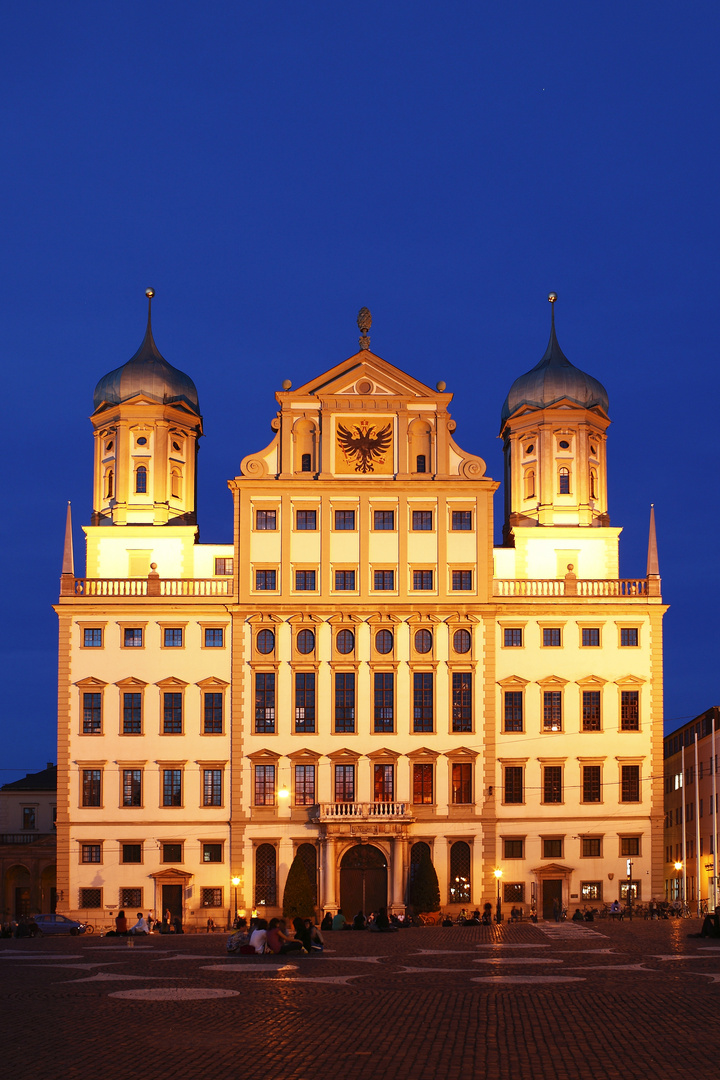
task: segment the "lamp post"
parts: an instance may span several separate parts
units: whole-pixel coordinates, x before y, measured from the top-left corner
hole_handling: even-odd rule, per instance
[[[238,917],[237,894],[237,889],[241,879],[237,875],[231,879],[232,884],[234,888],[234,907],[235,911],[234,922],[235,927],[237,927]]]
[[[684,897],[681,882],[680,874],[683,869],[683,861],[676,861],[674,866],[677,873],[676,884],[676,899],[680,900],[681,904],[681,911],[684,900]]]
[[[496,916],[496,922],[501,923],[503,918],[502,913],[501,888],[501,879],[503,871],[500,869],[495,869],[494,874],[496,878],[497,882]]]

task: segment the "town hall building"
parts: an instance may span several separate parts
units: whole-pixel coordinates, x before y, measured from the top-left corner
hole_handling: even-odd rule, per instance
[[[68,525],[59,603],[58,910],[105,926],[119,909],[178,914],[188,926],[227,922],[237,910],[279,914],[288,867],[299,854],[314,885],[318,911],[404,910],[412,870],[428,850],[439,879],[442,909],[453,913],[500,899],[546,917],[558,906],[595,905],[615,899],[663,897],[662,603],[653,517],[645,576],[618,578],[619,527],[611,525],[607,500],[608,396],[601,383],[569,362],[558,345],[553,316],[548,347],[538,364],[512,384],[500,415],[505,461],[503,545],[493,546],[493,481],[480,458],[463,450],[443,382],[433,390],[370,351],[370,313],[361,309],[359,351],[298,387],[283,383],[269,447],[248,450],[229,486],[234,500],[232,544],[199,544],[195,502],[197,445],[204,429],[195,384],[157,351],[150,322],[138,353],[98,382],[94,399],[94,504],[86,534],[86,575],[76,577]]]

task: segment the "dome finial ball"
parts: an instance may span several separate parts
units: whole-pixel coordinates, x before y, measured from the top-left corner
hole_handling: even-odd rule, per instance
[[[148,288],[145,290],[145,294],[149,299],[153,298],[155,294],[155,290],[152,288]]]
[[[555,303],[557,299],[557,295],[555,292],[551,292],[548,296],[548,300],[551,304]]]

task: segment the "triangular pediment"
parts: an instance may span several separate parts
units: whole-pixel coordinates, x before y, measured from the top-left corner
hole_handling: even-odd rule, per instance
[[[367,350],[363,350],[333,368],[296,389],[286,392],[294,398],[309,396],[401,397],[438,399],[438,393],[416,379]],[[447,400],[452,395],[440,395]]]

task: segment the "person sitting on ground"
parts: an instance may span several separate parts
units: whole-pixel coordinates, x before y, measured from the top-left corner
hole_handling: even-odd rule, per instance
[[[115,919],[115,926],[116,934],[125,936],[128,932],[128,926],[126,917],[124,911],[121,909]]]
[[[341,908],[339,909],[335,916],[332,919],[332,930],[343,930],[346,924],[346,920]]]
[[[296,952],[303,951],[303,947],[302,942],[291,938],[285,933],[286,927],[284,921],[276,917],[269,922],[267,933],[267,946],[270,952],[276,955],[285,955],[291,952]]]
[[[257,955],[262,955],[266,950],[268,924],[265,919],[257,918],[249,940],[249,945]]]
[[[318,952],[322,953],[324,948],[324,940],[320,929],[309,919],[304,919],[305,928],[309,933],[310,945],[309,952]]]
[[[324,916],[321,922],[321,931],[328,931],[332,930],[332,915],[328,911]]]
[[[491,925],[492,921],[492,905],[488,902],[486,902],[483,907],[482,922],[483,925]]]
[[[720,906],[716,906],[714,914],[706,914],[700,933],[694,934],[689,934],[688,937],[701,938],[720,938]]]
[[[214,932],[215,928],[214,920],[212,918],[208,918],[206,926],[206,933]]]
[[[129,933],[136,935],[147,935],[149,931],[147,922],[144,917],[142,912],[137,913],[137,923],[130,929]]]
[[[353,930],[366,930],[366,921],[362,911],[359,911],[353,920]]]
[[[454,924],[452,918],[447,914],[442,921],[442,927],[452,927]]]
[[[384,907],[379,909],[375,922],[378,932],[397,932],[398,928],[391,924]]]
[[[580,908],[576,908],[571,921],[583,921],[583,914]]]
[[[613,901],[610,907],[610,912],[611,918],[616,919],[622,916],[622,912],[621,905],[617,899]]]

